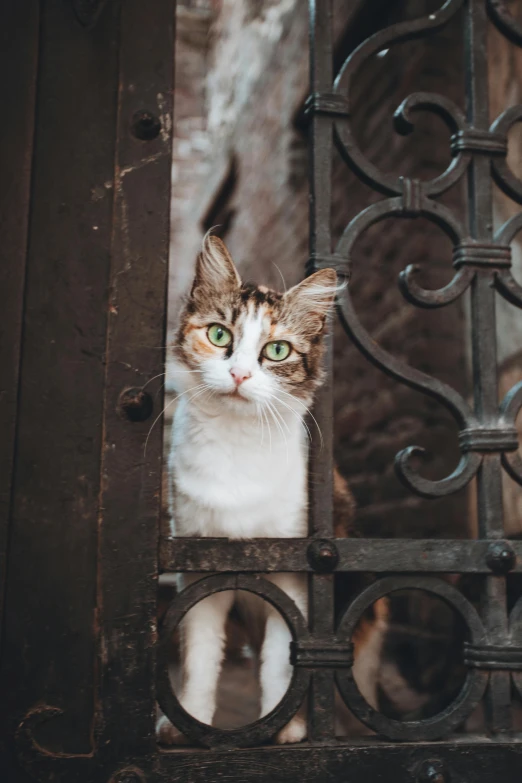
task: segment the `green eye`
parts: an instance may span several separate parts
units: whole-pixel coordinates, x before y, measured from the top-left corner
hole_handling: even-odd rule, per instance
[[[218,347],[227,347],[231,343],[232,335],[229,330],[219,324],[212,324],[208,329],[207,334],[209,341],[214,345]]]
[[[272,361],[281,361],[287,358],[292,350],[289,342],[285,341],[274,341],[266,344],[263,351],[265,357]]]

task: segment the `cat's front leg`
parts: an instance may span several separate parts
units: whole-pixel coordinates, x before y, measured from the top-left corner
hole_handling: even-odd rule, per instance
[[[264,641],[261,652],[261,670],[260,674],[262,695],[261,704],[261,716],[267,715],[280,702],[287,690],[291,680],[293,667],[290,662],[290,650],[291,634],[286,622],[278,611],[270,606],[267,610],[267,616]],[[268,579],[276,584],[292,598],[306,619],[308,606],[306,575],[284,573],[269,575]],[[276,736],[276,740],[279,744],[300,742],[305,739],[307,731],[306,708],[304,704],[292,719]]]
[[[225,628],[228,615],[234,601],[234,591],[225,591],[210,595],[199,602],[186,614],[180,626],[181,646],[182,687],[179,699],[183,708],[200,722],[211,725],[215,711],[217,685],[225,652],[226,635]],[[158,721],[156,728],[159,740],[167,744],[184,744],[188,742],[164,715]]]
[[[181,625],[183,675],[183,683],[180,701],[185,710],[200,721],[210,725],[214,715],[216,703],[216,690],[224,656],[226,639],[225,628],[227,617],[234,600],[234,591],[224,591],[208,596],[195,605],[186,615]]]

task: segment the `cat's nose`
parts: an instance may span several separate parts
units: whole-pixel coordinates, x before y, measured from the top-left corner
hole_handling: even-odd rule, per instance
[[[237,386],[241,385],[244,381],[250,378],[252,374],[250,371],[241,369],[233,366],[230,370],[230,373],[236,385]]]

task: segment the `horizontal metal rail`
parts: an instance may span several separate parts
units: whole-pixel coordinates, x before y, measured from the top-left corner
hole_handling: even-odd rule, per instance
[[[161,568],[163,572],[244,572],[257,573],[284,571],[290,572],[305,571],[369,572],[378,574],[396,572],[484,574],[513,572],[522,574],[522,541],[403,539],[270,539],[238,541],[221,538],[164,538],[161,542]]]

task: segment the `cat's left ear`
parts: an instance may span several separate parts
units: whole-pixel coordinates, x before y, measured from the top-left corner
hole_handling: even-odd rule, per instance
[[[230,255],[224,243],[218,237],[206,234],[203,240],[201,250],[197,260],[195,278],[193,283],[191,295],[197,295],[198,291],[210,293],[231,288],[238,288],[241,284],[241,280]]]
[[[333,303],[338,286],[336,272],[332,269],[327,268],[316,272],[291,289],[284,295],[293,316],[297,318],[311,330],[317,332],[323,328],[326,317]]]

